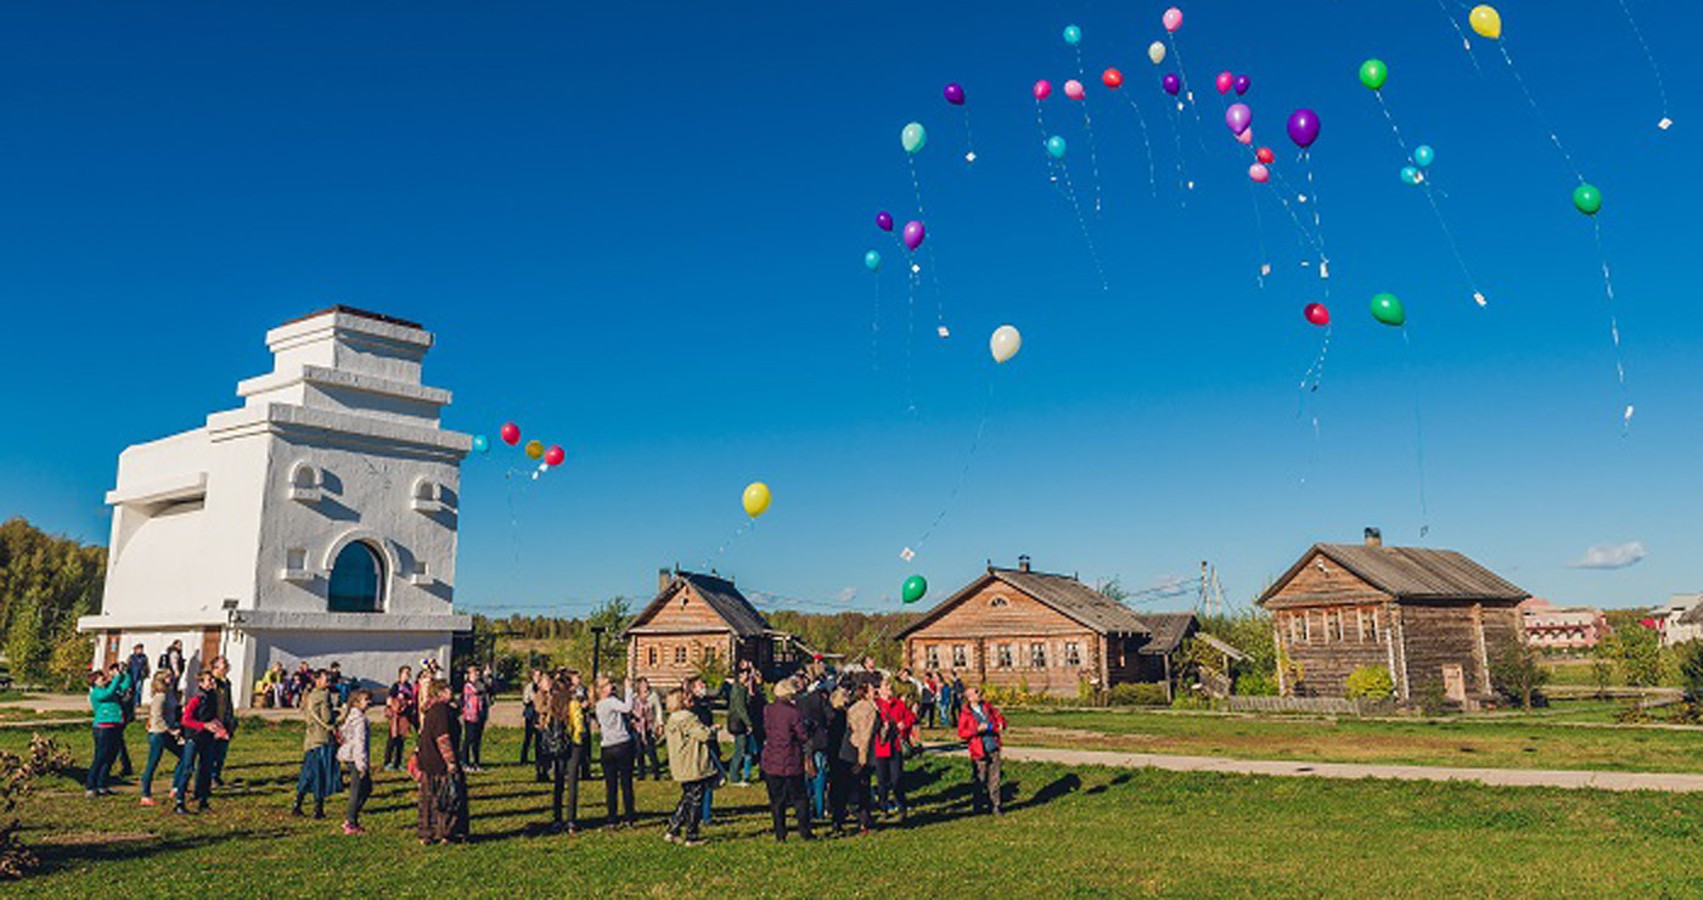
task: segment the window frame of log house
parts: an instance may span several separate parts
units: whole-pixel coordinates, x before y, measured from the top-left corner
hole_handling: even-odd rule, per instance
[[[1029,647],[1029,667],[1033,669],[1047,669],[1047,645],[1043,642],[1032,642]]]
[[[931,644],[925,647],[925,668],[929,670],[936,670],[940,669],[939,656],[939,645]]]
[[[1082,665],[1081,658],[1081,647],[1079,642],[1067,641],[1064,644],[1064,665],[1067,667],[1079,667]]]
[[[674,662],[674,666],[683,666],[688,664],[688,651],[686,646],[682,644],[675,647]]]
[[[1345,642],[1345,630],[1342,610],[1326,610],[1325,615],[1325,632],[1324,637],[1325,643],[1340,643]]]
[[[1004,669],[1009,669],[1014,668],[1014,659],[1013,644],[1005,643],[996,645],[995,662],[995,668]]]
[[[951,650],[951,657],[953,661],[952,667],[955,669],[964,669],[968,667],[967,645],[961,644],[953,644]]]

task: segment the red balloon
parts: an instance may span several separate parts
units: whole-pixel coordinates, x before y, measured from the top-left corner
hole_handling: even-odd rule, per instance
[[[1273,164],[1275,157],[1273,151],[1268,147],[1262,147],[1257,150],[1256,154],[1258,162],[1268,165]]]
[[[565,452],[561,446],[554,445],[546,450],[543,460],[547,466],[554,467],[560,465],[565,461]]]
[[[1320,303],[1311,303],[1306,305],[1304,312],[1305,317],[1310,323],[1320,327],[1327,326],[1330,322],[1330,314],[1326,306]]]
[[[507,445],[517,445],[521,437],[521,432],[519,427],[511,421],[503,425],[500,430],[500,437]]]
[[[1113,89],[1119,88],[1123,83],[1123,74],[1116,68],[1107,68],[1102,75],[1102,80],[1106,87]]]

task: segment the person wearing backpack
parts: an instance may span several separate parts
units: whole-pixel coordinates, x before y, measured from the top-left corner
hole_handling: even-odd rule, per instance
[[[539,696],[541,704],[538,743],[538,758],[546,762],[553,787],[551,831],[572,834],[577,832],[577,806],[580,777],[580,762],[586,747],[581,735],[586,729],[584,708],[571,681],[565,672],[541,676]],[[563,808],[564,788],[567,794],[567,807],[565,819]]]

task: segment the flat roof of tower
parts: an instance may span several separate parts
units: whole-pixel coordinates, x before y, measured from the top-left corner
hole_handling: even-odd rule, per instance
[[[293,324],[329,314],[340,313],[365,318],[398,326],[424,330],[423,325],[413,321],[340,304],[336,304],[287,321],[280,324],[285,325]]]

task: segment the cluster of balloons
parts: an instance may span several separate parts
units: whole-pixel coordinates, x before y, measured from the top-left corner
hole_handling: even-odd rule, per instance
[[[1425,178],[1423,170],[1429,167],[1435,160],[1435,150],[1428,145],[1422,144],[1415,148],[1413,155],[1414,164],[1404,166],[1400,172],[1400,178],[1404,183],[1414,186],[1421,184]]]
[[[742,505],[746,514],[754,520],[768,510],[772,501],[772,495],[768,486],[762,482],[753,482],[744,489],[742,496]]]
[[[558,466],[565,461],[565,450],[559,445],[546,446],[540,441],[535,439],[530,441],[524,446],[523,451],[529,458],[536,461],[541,460],[547,468]],[[515,446],[519,444],[522,436],[521,429],[512,421],[503,424],[499,429],[499,437],[506,445]],[[473,452],[484,454],[490,450],[490,441],[483,435],[475,435],[472,442]]]
[[[1245,95],[1251,86],[1251,78],[1246,75],[1234,75],[1228,71],[1221,71],[1215,79],[1215,85],[1220,95],[1226,95],[1233,89],[1238,96]]]

